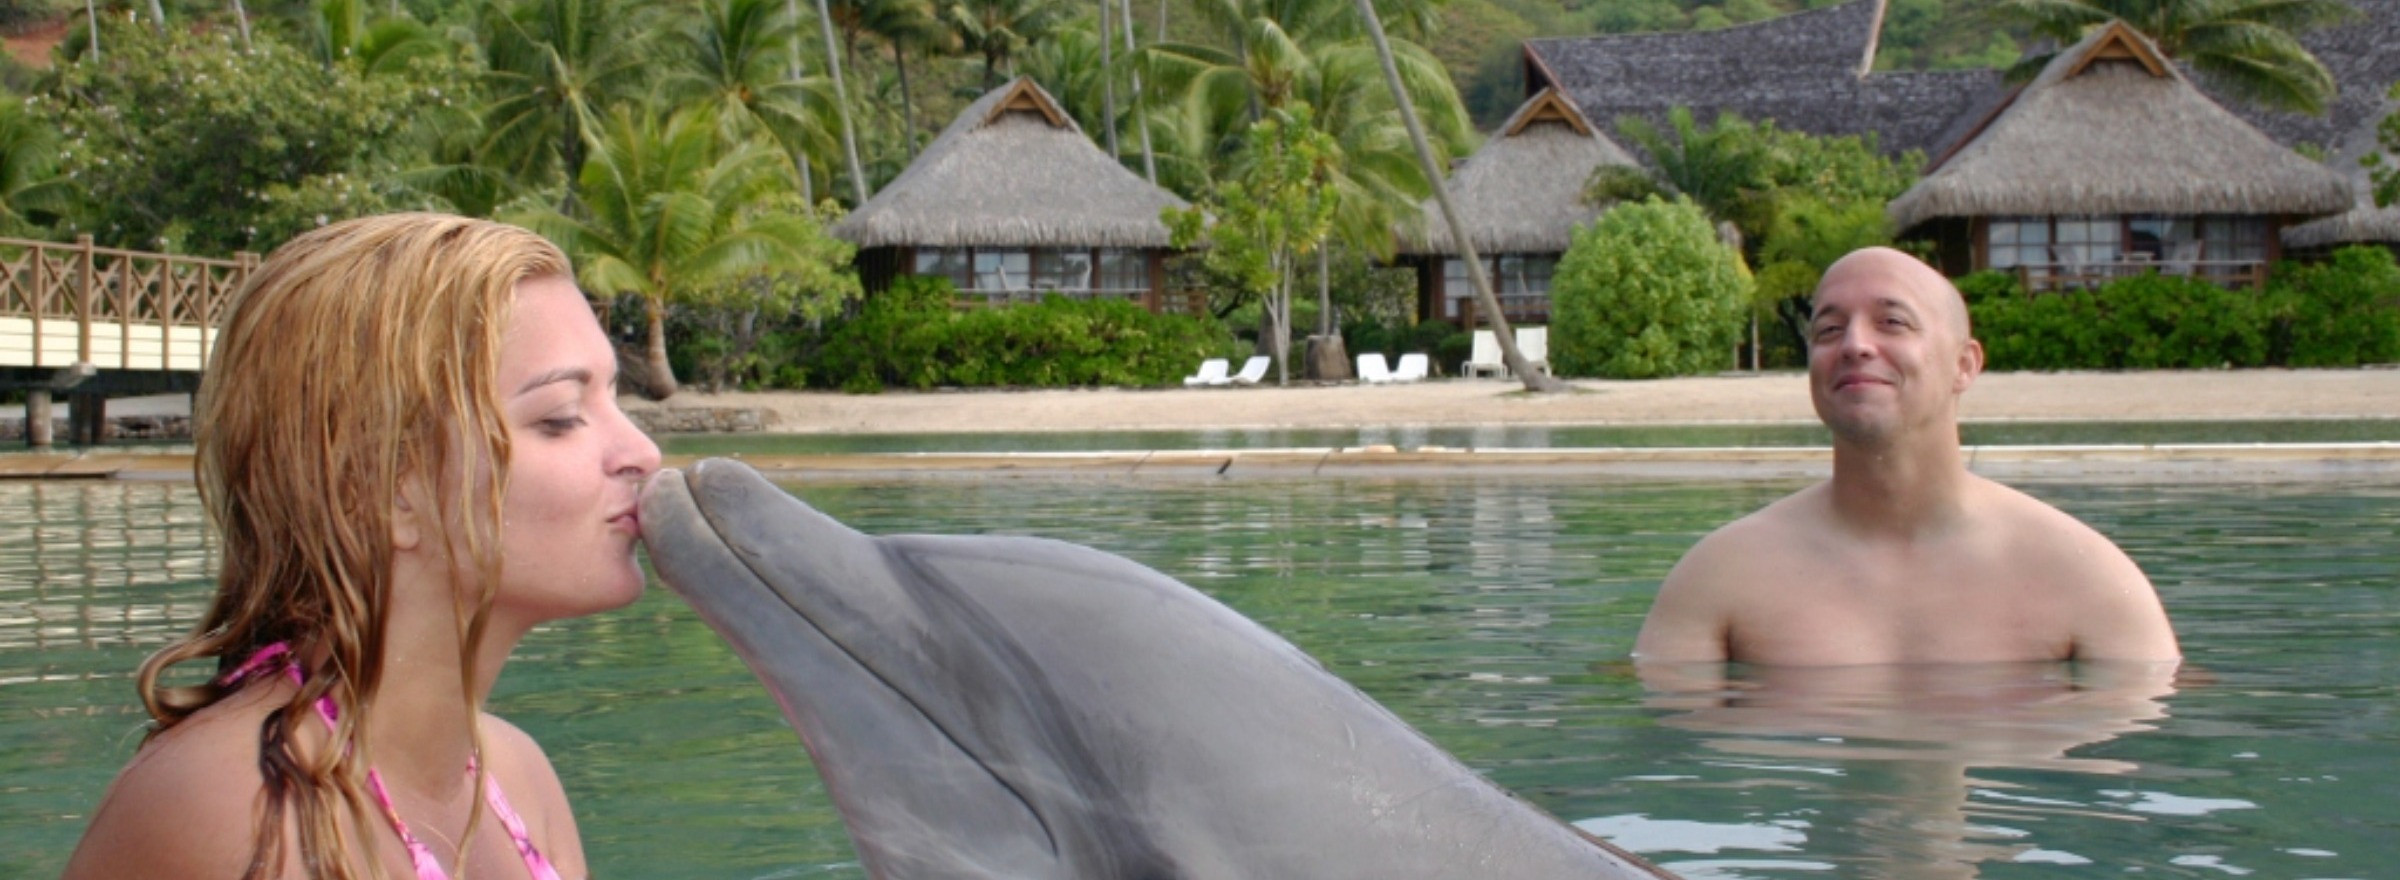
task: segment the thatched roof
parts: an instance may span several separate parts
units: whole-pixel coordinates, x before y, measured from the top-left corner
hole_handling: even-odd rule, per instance
[[[2111,23],[2061,53],[1996,115],[1888,207],[1891,218],[1902,230],[1941,216],[2155,213],[2176,214],[2324,214],[2349,208],[2353,196],[2343,176],[2282,146],[2195,89],[2148,41],[2120,23]]]
[[[1022,77],[972,102],[901,175],[833,227],[831,233],[864,248],[892,246],[1030,246],[1169,247],[1171,236],[1159,216],[1163,208],[1188,206],[1184,200],[1128,171],[1096,146],[1038,84]]]
[[[1859,72],[1870,61],[1881,18],[1880,0],[1856,1],[1713,31],[1623,34],[1527,40],[1525,46],[1528,89],[1555,86],[1568,92],[1587,117],[1613,130],[1619,116],[1637,116],[1663,128],[1669,109],[1686,106],[1705,125],[1727,110],[1753,121],[1773,119],[1783,129],[1833,136],[1875,133],[1881,149],[1895,155],[1913,149],[1932,152],[1964,109],[1987,103],[2006,91],[1996,70]]]
[[[1575,225],[1591,221],[1599,212],[1580,199],[1584,181],[1601,165],[1636,165],[1632,157],[1589,123],[1563,94],[1546,88],[1519,107],[1493,136],[1453,172],[1448,181],[1450,196],[1478,253],[1553,253],[1567,250]],[[1422,204],[1421,226],[1399,230],[1399,252],[1416,254],[1456,254],[1458,250],[1436,202],[1430,198]]]

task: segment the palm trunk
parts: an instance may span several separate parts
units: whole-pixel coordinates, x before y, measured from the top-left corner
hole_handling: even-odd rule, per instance
[[[850,176],[855,200],[852,206],[861,205],[868,199],[867,183],[859,157],[840,60],[839,50],[833,29],[827,0],[816,0],[821,33],[827,54],[829,72],[834,85],[837,113],[842,135],[847,170]]]
[[[796,25],[792,32],[791,57],[787,72],[788,79],[796,84],[804,78],[804,70],[801,66],[803,48],[797,23],[800,17],[797,0],[786,0],[787,17]],[[793,145],[794,163],[799,175],[799,183],[803,204],[815,207],[811,167],[804,148]]]
[[[1158,184],[1153,145],[1147,123],[1146,100],[1139,71],[1139,63],[1133,60],[1137,49],[1135,41],[1130,0],[1120,0],[1123,4],[1120,17],[1127,55],[1134,68],[1130,72],[1130,84],[1132,89],[1134,121],[1139,132],[1145,176],[1152,185]]]
[[[86,0],[90,60],[96,64],[101,62],[100,26],[97,17],[95,0]]]
[[[1318,249],[1318,283],[1320,318],[1318,332],[1320,336],[1330,336],[1333,332],[1332,306],[1330,302],[1329,269],[1329,248],[1321,245]]]
[[[667,399],[677,392],[678,386],[667,354],[664,329],[665,304],[663,298],[645,296],[646,310],[646,332],[644,396],[654,401]]]
[[[1106,131],[1106,145],[1111,158],[1121,161],[1121,152],[1116,125],[1117,120],[1113,65],[1113,41],[1111,30],[1111,15],[1115,0],[1100,0],[1099,8],[1100,18],[1098,33],[1102,57],[1102,77],[1104,108],[1103,127]]]
[[[232,0],[232,7],[236,18],[239,37],[243,51],[246,55],[252,51],[251,31],[250,24],[242,0]]]
[[[1554,392],[1570,390],[1567,385],[1548,374],[1535,372],[1516,345],[1492,285],[1448,193],[1447,186],[1412,101],[1403,86],[1389,42],[1370,0],[1354,0],[1376,49],[1384,77],[1409,134],[1423,171],[1467,268],[1480,311],[1488,315],[1507,368],[1520,377],[1527,391]]]
[[[903,118],[905,137],[904,154],[912,163],[915,157],[916,135],[913,112],[913,99],[902,42],[895,40],[892,44],[903,105]]]
[[[149,0],[148,5],[153,18],[154,28],[162,35],[166,33],[165,16],[161,0]]]

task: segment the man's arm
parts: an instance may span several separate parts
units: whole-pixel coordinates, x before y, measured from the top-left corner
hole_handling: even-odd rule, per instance
[[[2105,538],[2092,531],[2089,539],[2098,546],[2087,546],[2083,555],[2092,570],[2078,582],[2090,584],[2078,620],[2071,657],[2079,660],[2175,661],[2181,658],[2178,641],[2154,586],[2127,555]]]
[[[1724,550],[1718,532],[1705,537],[1684,556],[1667,575],[1637,637],[1633,657],[1639,663],[1721,663],[1729,658],[1729,622],[1720,603],[1713,598],[1722,576]]]

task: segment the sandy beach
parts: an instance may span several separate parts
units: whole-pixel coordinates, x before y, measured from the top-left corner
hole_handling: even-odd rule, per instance
[[[627,398],[627,409],[755,409],[765,431],[821,434],[1310,428],[1406,426],[1806,423],[1814,420],[1804,373],[1780,372],[1641,381],[1575,380],[1572,394],[1528,394],[1514,381],[1458,379],[1399,385],[1313,385],[1206,388],[895,392],[867,395],[814,392],[680,394],[661,404]],[[1980,377],[1963,399],[1963,416],[1970,421],[2129,421],[2400,418],[2400,369],[2150,372],[1991,373]]]

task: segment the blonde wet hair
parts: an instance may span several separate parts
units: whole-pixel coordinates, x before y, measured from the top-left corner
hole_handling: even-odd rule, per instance
[[[529,279],[572,276],[564,254],[535,233],[503,224],[439,214],[392,214],[342,222],[300,235],[268,256],[236,293],[203,377],[195,419],[195,472],[204,503],[221,539],[217,597],[194,633],[150,656],[140,668],[137,685],[157,735],[240,687],[223,677],[257,652],[278,642],[288,645],[305,682],[261,727],[259,764],[264,781],[249,877],[276,876],[286,856],[285,817],[296,827],[299,862],[313,878],[382,876],[370,831],[383,821],[364,785],[373,745],[364,736],[383,674],[384,622],[392,591],[394,508],[404,483],[417,488],[451,514],[433,516],[432,534],[480,576],[457,602],[462,700],[474,700],[475,657],[499,580],[498,526],[512,450],[495,389],[499,351],[518,284]],[[296,733],[328,695],[341,711],[326,748],[295,750]],[[218,675],[203,685],[171,686],[161,680],[177,663],[213,658]]]

